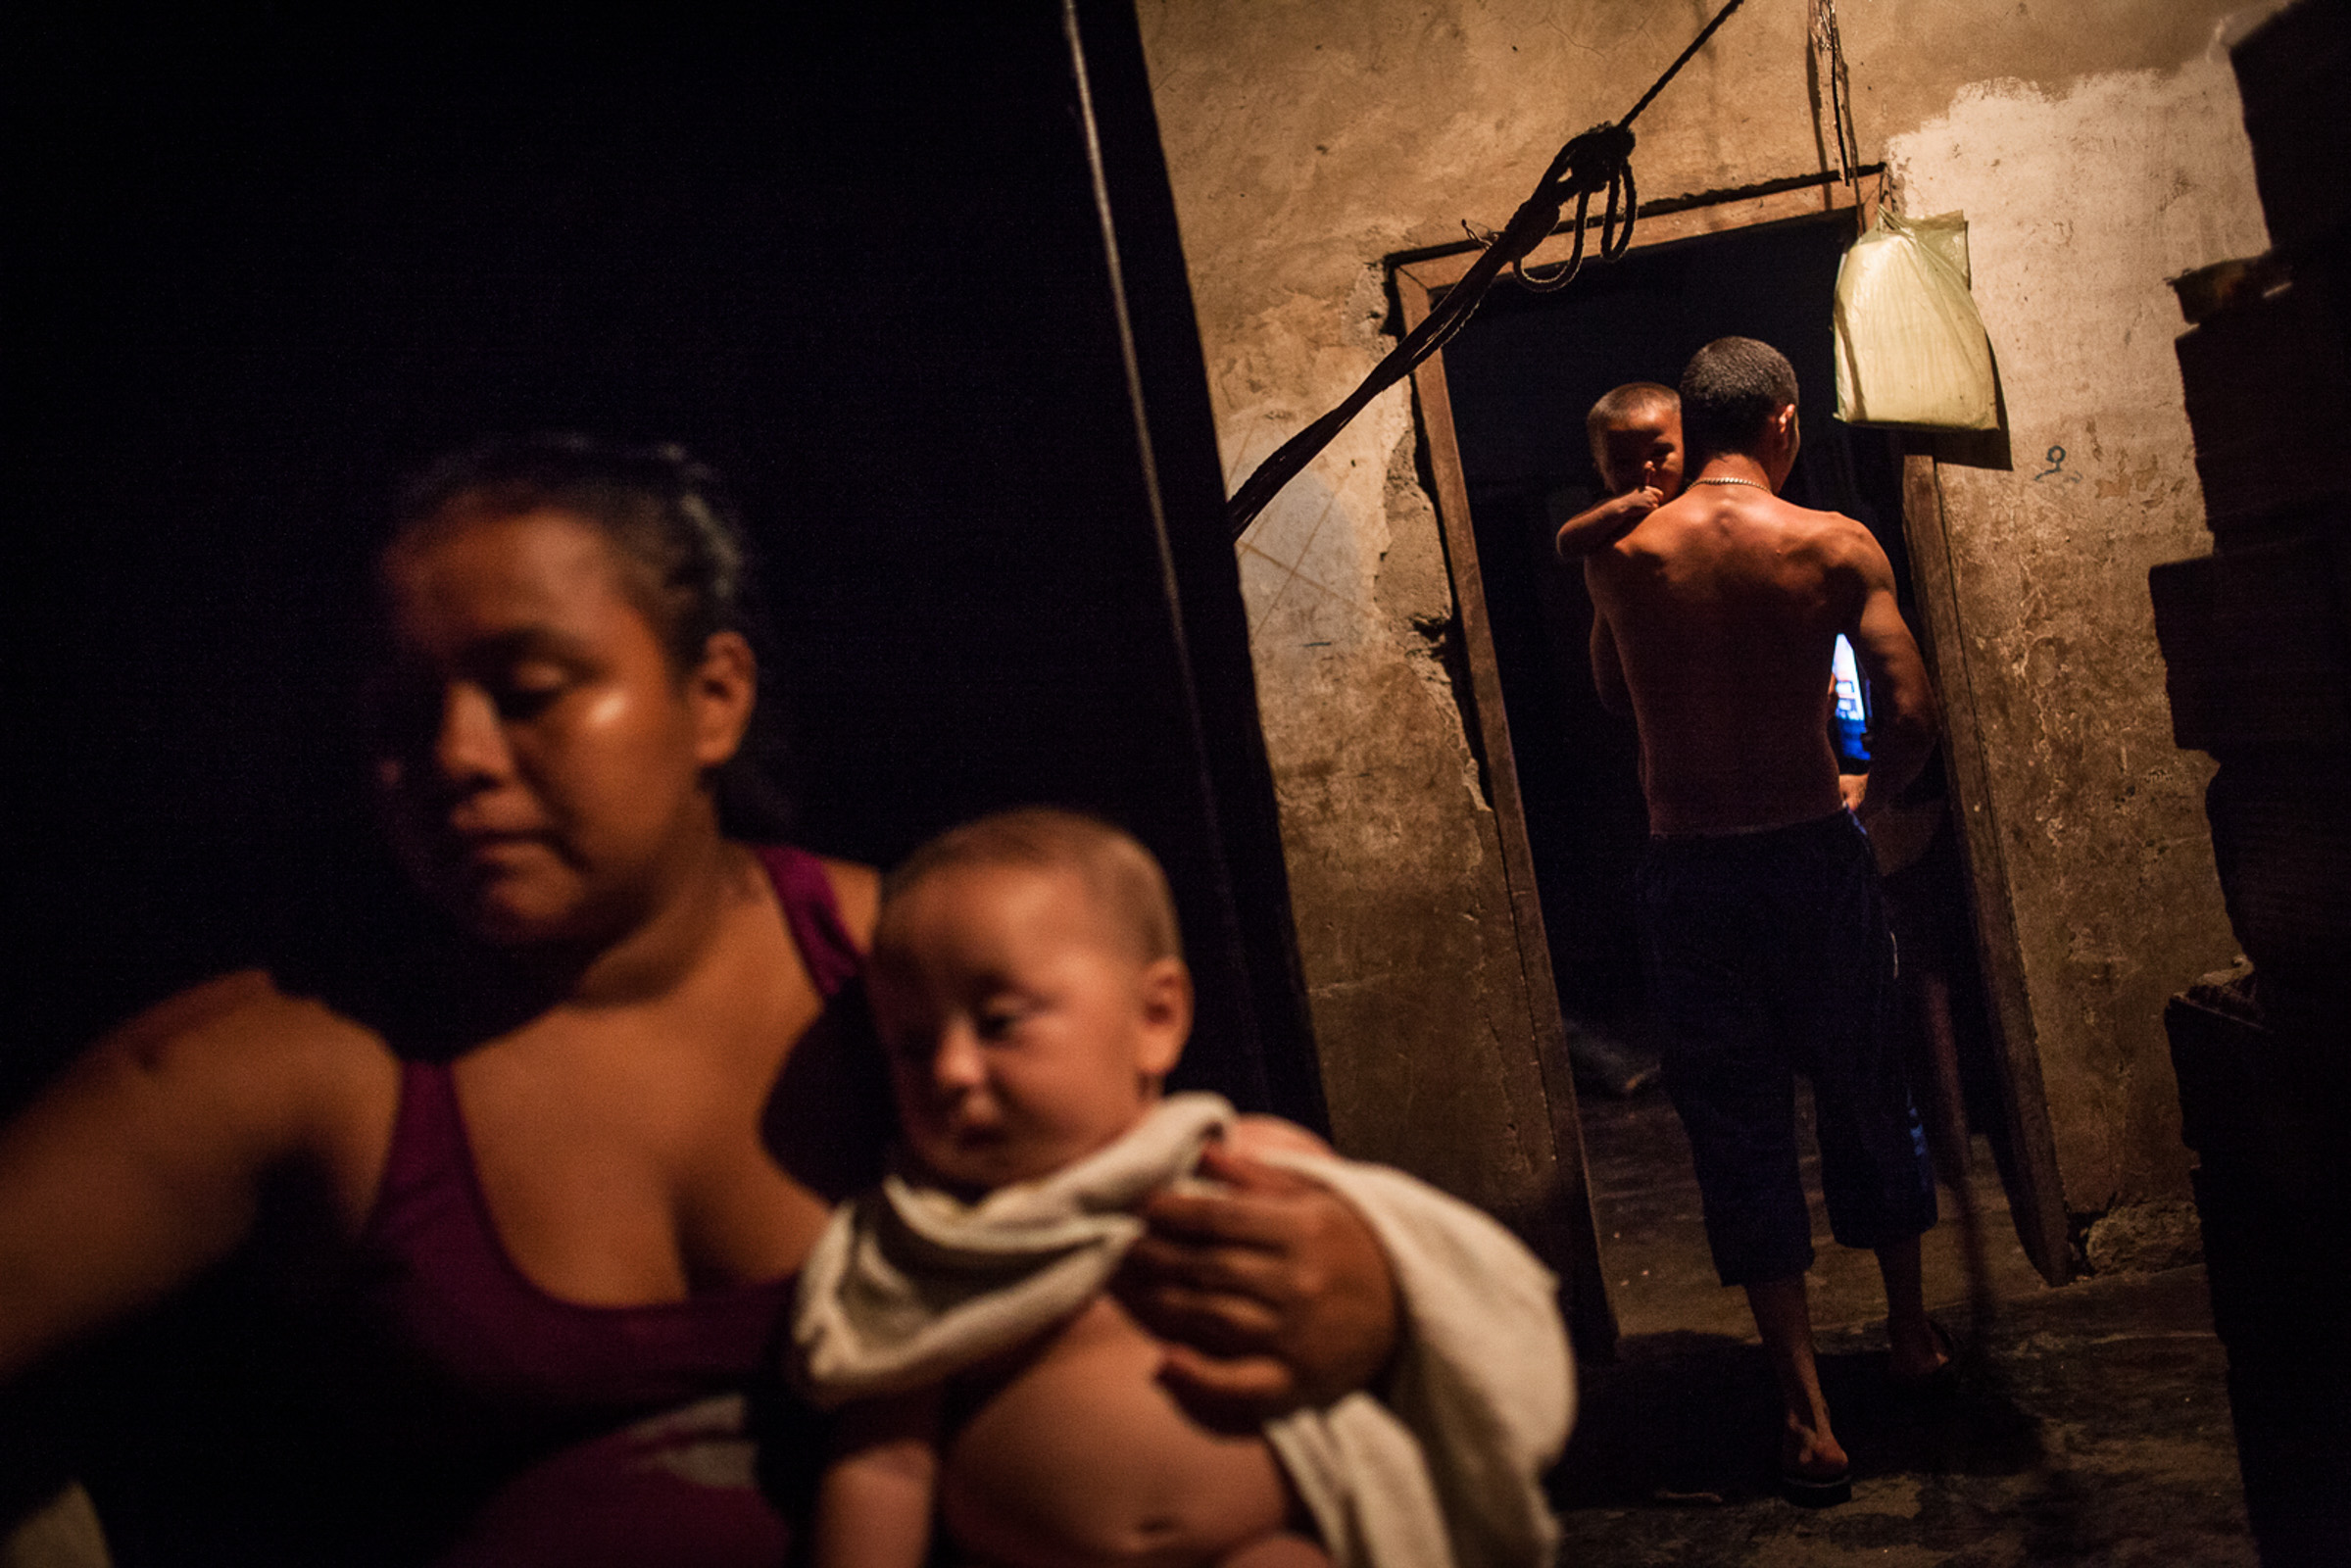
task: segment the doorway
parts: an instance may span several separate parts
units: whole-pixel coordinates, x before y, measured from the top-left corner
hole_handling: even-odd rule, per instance
[[[1653,1044],[1633,915],[1633,878],[1647,835],[1632,722],[1604,711],[1593,693],[1587,648],[1592,612],[1579,572],[1559,566],[1550,548],[1556,526],[1601,495],[1583,433],[1586,410],[1607,389],[1633,379],[1674,384],[1690,353],[1715,336],[1760,337],[1787,352],[1798,375],[1804,447],[1784,493],[1798,505],[1846,513],[1872,529],[1891,561],[1905,616],[1926,637],[1913,596],[1903,512],[1904,457],[1892,437],[1836,421],[1830,318],[1837,266],[1855,231],[1851,207],[1828,207],[1818,189],[1787,189],[1743,204],[1680,203],[1673,219],[1643,224],[1642,243],[1615,265],[1590,265],[1568,289],[1546,293],[1505,281],[1420,380],[1421,401],[1466,640],[1489,666],[1477,720],[1493,771],[1511,770],[1510,788],[1496,787],[1497,815],[1516,800],[1519,863],[1540,906],[1541,946],[1569,1023],[1641,1047]],[[1619,1100],[1578,1085],[1606,1289],[1624,1331],[1746,1330],[1736,1296],[1712,1288],[1680,1122],[1655,1091]],[[1936,762],[1905,798],[1937,832],[1903,879],[1920,943],[1946,981],[1968,1161],[1982,1155],[1983,1234],[2009,1194],[2031,1213],[2012,1131],[2016,1119],[1983,982],[1956,829],[1943,800],[1944,768]],[[1452,258],[1413,257],[1396,269],[1408,325],[1462,268]],[[1876,1285],[1865,1253],[1847,1283],[1836,1249],[1822,1249],[1823,1293]],[[2000,1242],[1992,1273],[2022,1288],[2037,1280],[2022,1250]],[[1983,1271],[1952,1257],[1953,1274]]]

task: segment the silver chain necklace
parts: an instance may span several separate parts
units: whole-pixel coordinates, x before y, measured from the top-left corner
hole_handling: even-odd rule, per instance
[[[1769,486],[1761,481],[1736,476],[1711,476],[1698,478],[1690,482],[1696,484],[1717,485],[1746,485],[1769,490]]]

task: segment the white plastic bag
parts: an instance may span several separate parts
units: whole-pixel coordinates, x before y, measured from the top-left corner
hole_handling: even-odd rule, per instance
[[[1985,430],[1997,426],[1995,384],[1988,341],[1970,292],[1966,218],[1957,212],[1908,221],[1883,206],[1869,232],[1854,243],[1840,263],[1833,309],[1838,417],[1846,422]]]

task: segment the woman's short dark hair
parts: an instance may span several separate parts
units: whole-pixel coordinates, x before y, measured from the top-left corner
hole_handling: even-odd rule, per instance
[[[500,437],[443,456],[416,473],[398,496],[393,522],[397,539],[457,514],[507,515],[545,509],[562,510],[596,525],[630,568],[625,587],[656,629],[680,674],[699,666],[710,636],[721,631],[747,632],[752,587],[748,547],[738,515],[717,474],[675,444],[623,447],[569,433],[517,438]]]
[[[1733,336],[1716,339],[1693,354],[1681,378],[1680,395],[1686,460],[1693,469],[1709,458],[1726,454],[1751,455],[1764,428],[1780,410],[1797,403],[1799,391],[1791,365],[1778,350],[1756,339]]]
[[[605,537],[621,563],[624,588],[654,628],[680,677],[699,666],[710,636],[723,632],[742,634],[763,661],[769,645],[751,546],[738,514],[718,473],[673,443],[627,447],[574,433],[494,438],[442,456],[420,469],[397,494],[392,518],[394,542],[465,515],[510,515],[545,509],[563,511],[593,524]],[[740,750],[715,777],[722,825],[732,836],[764,839],[780,834],[790,812],[767,768],[782,751],[761,704]]]

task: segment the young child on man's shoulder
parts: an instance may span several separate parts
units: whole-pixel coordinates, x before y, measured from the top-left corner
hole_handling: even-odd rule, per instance
[[[1572,562],[1603,548],[1628,532],[1655,509],[1680,495],[1684,466],[1679,396],[1673,388],[1650,382],[1632,382],[1616,387],[1594,403],[1586,422],[1592,459],[1607,493],[1606,498],[1561,524],[1553,542],[1560,560]]]
[[[1238,1116],[1217,1097],[1159,1093],[1189,1035],[1193,998],[1166,880],[1154,858],[1126,833],[1077,813],[1032,808],[980,819],[926,845],[888,878],[865,980],[905,1136],[895,1171],[880,1190],[842,1207],[805,1268],[794,1329],[796,1381],[815,1402],[839,1410],[809,1536],[817,1568],[920,1568],[944,1534],[951,1560],[997,1567],[1141,1562],[1212,1568],[1318,1568],[1447,1563],[1445,1466],[1426,1464],[1405,1425],[1364,1395],[1241,1434],[1201,1426],[1158,1381],[1165,1350],[1103,1288],[1144,1224],[1132,1212],[1151,1193],[1189,1176],[1208,1141],[1324,1177],[1379,1233],[1409,1306],[1415,1235],[1430,1236],[1443,1277],[1464,1279],[1476,1306],[1433,1303],[1438,1342],[1487,1345],[1491,1299],[1520,1301],[1500,1316],[1498,1368],[1497,1425],[1527,1434],[1510,1451],[1533,1498],[1526,1520],[1496,1516],[1530,1544],[1530,1564],[1551,1539],[1536,1479],[1564,1439],[1573,1391],[1543,1270],[1490,1220],[1398,1173],[1340,1161],[1309,1132],[1271,1117]],[[1388,1219],[1346,1183],[1366,1179],[1416,1189]],[[1561,1387],[1518,1416],[1516,1387],[1552,1365]],[[1355,1489],[1348,1468],[1378,1450],[1382,1484]],[[1411,1493],[1424,1522],[1356,1490]],[[1414,1387],[1472,1386],[1441,1365]]]

